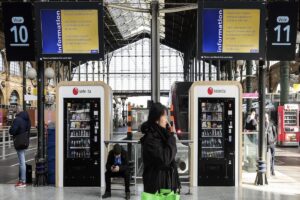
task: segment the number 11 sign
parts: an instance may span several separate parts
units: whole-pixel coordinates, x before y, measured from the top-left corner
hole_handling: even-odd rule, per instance
[[[8,61],[32,61],[35,59],[34,48],[34,39],[32,23],[32,7],[31,3],[2,3],[3,11],[4,27],[5,41],[6,53]]]
[[[272,60],[287,61],[295,59],[295,50],[297,30],[297,19],[299,4],[296,2],[269,2],[268,5],[268,19],[267,48],[267,59]]]

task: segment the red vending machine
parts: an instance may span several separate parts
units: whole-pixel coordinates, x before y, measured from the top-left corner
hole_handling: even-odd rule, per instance
[[[278,109],[278,145],[283,146],[299,146],[300,137],[299,126],[299,105],[297,104],[286,104],[283,106],[279,106]]]

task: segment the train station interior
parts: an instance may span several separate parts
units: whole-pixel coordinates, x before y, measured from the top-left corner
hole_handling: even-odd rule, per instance
[[[0,200],[91,200],[95,199],[168,200],[300,200],[300,1],[285,1],[241,1],[176,0],[1,0],[0,5]]]

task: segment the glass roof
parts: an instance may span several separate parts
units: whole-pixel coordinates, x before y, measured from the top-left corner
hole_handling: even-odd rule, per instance
[[[121,34],[123,38],[124,39],[128,39],[142,33],[146,33],[150,34],[151,30],[151,17],[150,13],[135,12],[121,9],[117,8],[108,7],[108,10],[110,14]],[[105,0],[106,3],[120,3],[120,5],[124,4],[124,6],[129,7],[145,9],[150,9],[150,4],[151,0]],[[165,37],[165,23],[164,14],[160,14],[159,20],[160,22],[160,37],[163,38]],[[160,3],[164,3],[164,0],[159,0]]]

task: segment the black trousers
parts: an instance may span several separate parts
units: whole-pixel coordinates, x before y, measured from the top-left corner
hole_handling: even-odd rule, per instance
[[[123,177],[125,182],[125,192],[130,192],[130,174],[129,170],[124,170],[126,171],[118,172],[106,171],[105,175],[106,187],[106,192],[111,192],[111,178],[114,177]]]
[[[275,146],[270,146],[271,157],[270,160],[271,173],[274,174],[275,173],[274,169],[275,161]]]

